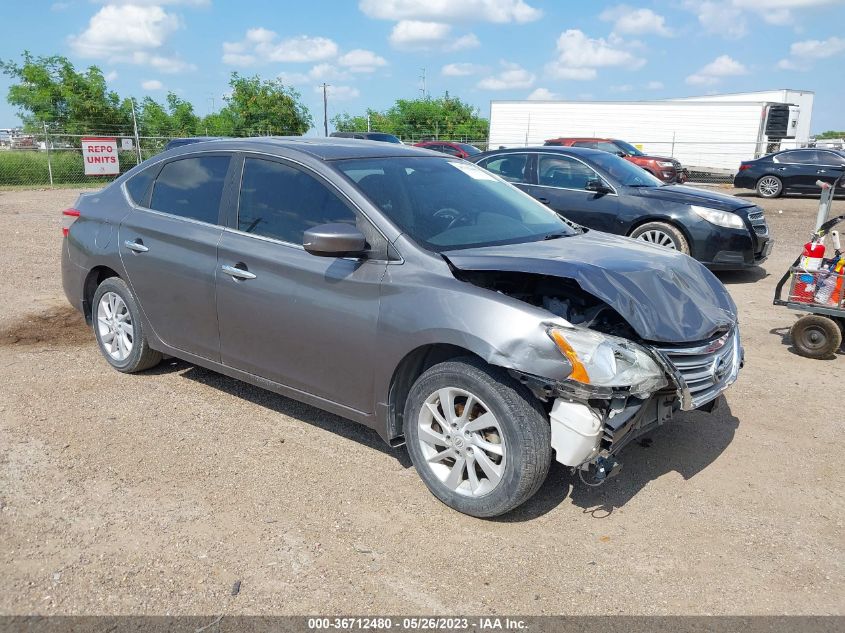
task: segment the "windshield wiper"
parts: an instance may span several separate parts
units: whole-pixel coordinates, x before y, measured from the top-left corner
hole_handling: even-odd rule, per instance
[[[558,239],[560,238],[567,237],[571,234],[562,232],[552,232],[554,233],[549,233],[545,235],[543,239],[547,241],[548,240]]]

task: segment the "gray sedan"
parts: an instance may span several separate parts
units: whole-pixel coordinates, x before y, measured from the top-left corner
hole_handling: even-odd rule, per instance
[[[120,372],[138,372],[152,367],[169,354],[371,426],[392,446],[406,445],[416,469],[433,494],[452,508],[479,517],[499,516],[529,499],[543,483],[553,458],[598,484],[617,471],[619,453],[632,439],[668,420],[676,410],[709,409],[737,376],[742,360],[735,306],[721,283],[703,266],[681,253],[573,226],[507,182],[474,165],[422,149],[366,141],[268,138],[200,142],[168,151],[146,161],[100,191],[81,195],[74,208],[64,211],[62,271],[65,294],[89,322],[105,360]]]

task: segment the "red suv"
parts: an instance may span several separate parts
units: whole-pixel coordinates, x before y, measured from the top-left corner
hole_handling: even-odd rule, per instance
[[[641,167],[662,181],[669,183],[685,183],[689,176],[689,172],[681,166],[680,162],[672,158],[659,157],[646,155],[631,144],[617,139],[593,138],[557,138],[544,141],[547,146],[562,146],[581,147],[600,150],[616,154]]]

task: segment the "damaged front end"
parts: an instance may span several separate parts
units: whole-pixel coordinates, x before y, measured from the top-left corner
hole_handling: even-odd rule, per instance
[[[736,322],[701,343],[655,343],[644,339],[614,308],[583,290],[570,280],[543,275],[489,271],[455,271],[458,278],[541,307],[556,317],[541,326],[572,369],[566,380],[553,380],[511,368],[510,373],[532,391],[545,405],[551,425],[551,443],[557,461],[576,470],[589,485],[601,484],[620,470],[618,455],[627,444],[669,420],[675,412],[697,409],[711,411],[723,391],[736,380],[744,358]]]

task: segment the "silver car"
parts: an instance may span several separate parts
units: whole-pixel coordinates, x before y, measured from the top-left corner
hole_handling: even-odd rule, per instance
[[[735,306],[722,284],[702,265],[680,253],[575,226],[495,175],[459,159],[403,145],[337,139],[267,138],[206,141],[167,151],[143,163],[98,192],[81,195],[74,208],[64,211],[62,270],[65,294],[91,325],[104,359],[120,372],[143,372],[169,354],[373,427],[392,446],[406,445],[417,472],[434,495],[453,509],[479,517],[499,516],[526,501],[539,489],[554,458],[595,484],[617,472],[619,453],[631,440],[668,420],[677,410],[710,409],[737,376],[742,360]]]

